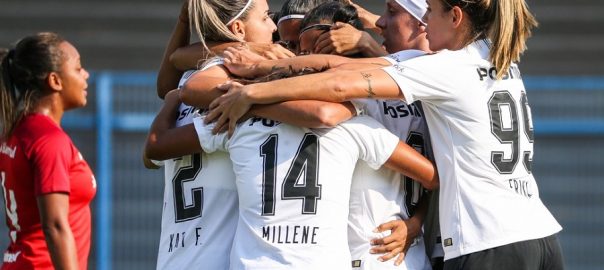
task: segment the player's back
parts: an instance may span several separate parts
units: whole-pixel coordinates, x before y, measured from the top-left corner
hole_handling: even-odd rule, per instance
[[[225,135],[211,136],[208,128],[196,121],[196,125],[204,151],[229,150],[233,163],[239,197],[240,216],[231,256],[231,269],[347,269],[351,267],[347,241],[347,224],[351,178],[357,159],[364,159],[374,168],[378,168],[390,157],[399,140],[374,120],[367,117],[358,117],[331,129],[311,130],[260,118],[250,119],[239,126],[230,140]]]

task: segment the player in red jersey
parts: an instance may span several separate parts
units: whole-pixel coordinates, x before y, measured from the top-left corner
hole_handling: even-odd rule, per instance
[[[5,200],[7,225],[9,229],[10,244],[4,253],[2,269],[87,269],[87,260],[90,248],[91,218],[89,204],[96,192],[96,183],[90,168],[69,137],[60,126],[63,113],[68,110],[83,107],[86,103],[88,72],[81,66],[79,53],[74,46],[54,33],[39,33],[20,40],[14,49],[0,53],[1,65],[0,101],[2,105],[0,112],[1,129],[0,146],[0,178]]]

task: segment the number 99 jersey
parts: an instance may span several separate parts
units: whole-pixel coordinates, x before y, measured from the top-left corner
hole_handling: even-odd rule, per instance
[[[546,237],[559,231],[561,227],[540,200],[537,186],[531,171],[533,144],[533,127],[525,89],[517,65],[513,63],[502,79],[496,80],[496,70],[488,61],[489,49],[488,41],[480,40],[458,51],[445,50],[436,54],[417,57],[384,69],[398,84],[408,104],[421,99],[432,140],[434,153],[440,176],[440,219],[442,239],[445,252],[445,260],[474,252],[521,241]]]
[[[236,184],[239,196],[240,216],[231,256],[231,270],[272,269],[313,270],[351,269],[351,261],[347,239],[347,225],[351,180],[356,161],[362,159],[375,170],[387,161],[399,142],[398,138],[389,132],[379,123],[368,117],[356,117],[331,129],[310,130],[260,118],[253,118],[240,124],[230,140],[225,134],[212,136],[211,125],[206,127],[198,117],[194,121],[204,151],[229,150],[236,177]]]

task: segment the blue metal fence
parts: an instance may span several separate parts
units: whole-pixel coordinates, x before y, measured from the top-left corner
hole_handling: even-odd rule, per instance
[[[66,115],[63,121],[64,126],[70,129],[97,130],[96,151],[97,155],[96,174],[99,182],[96,201],[95,222],[95,243],[96,269],[101,270],[112,269],[112,169],[112,149],[114,132],[146,132],[155,114],[149,112],[145,113],[136,112],[114,113],[113,109],[114,99],[114,89],[116,85],[125,86],[140,86],[154,89],[155,81],[155,73],[110,72],[97,72],[90,78],[90,85],[96,87],[96,110],[87,112],[77,112]],[[569,119],[560,118],[534,117],[535,132],[541,136],[604,136],[604,114],[596,112],[595,116]],[[525,76],[524,81],[529,94],[544,91],[574,91],[583,92],[598,91],[604,92],[604,77],[534,77]]]

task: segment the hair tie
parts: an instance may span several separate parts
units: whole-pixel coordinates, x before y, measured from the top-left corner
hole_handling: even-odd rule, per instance
[[[248,1],[241,11],[230,20],[226,23],[227,26],[231,24],[243,14],[249,7],[253,1],[254,0],[248,0]]]

